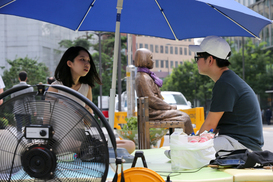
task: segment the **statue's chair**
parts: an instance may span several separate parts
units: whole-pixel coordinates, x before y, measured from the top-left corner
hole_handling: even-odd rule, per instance
[[[157,120],[159,121],[153,120],[154,121],[149,121],[149,110],[148,97],[139,97],[137,101],[137,108],[138,128],[138,148],[141,149],[149,149],[150,147],[150,128],[168,128],[170,129],[169,133],[170,135],[173,131],[173,128],[183,128],[184,130],[184,121],[165,121]]]

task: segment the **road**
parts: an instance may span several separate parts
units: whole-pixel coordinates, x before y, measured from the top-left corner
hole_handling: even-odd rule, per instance
[[[273,141],[272,143],[273,137],[273,126],[272,124],[270,125],[263,125],[264,142],[264,147],[261,149],[266,150],[273,152]]]

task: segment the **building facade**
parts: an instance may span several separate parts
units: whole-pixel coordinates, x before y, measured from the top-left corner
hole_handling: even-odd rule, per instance
[[[50,71],[51,75],[53,75],[56,67],[62,55],[66,48],[61,48],[58,43],[62,40],[66,39],[73,40],[77,37],[85,35],[85,32],[76,32],[66,28],[47,23],[40,21],[9,15],[0,15],[0,66],[5,68],[0,70],[0,75],[2,75],[4,70],[10,68],[6,60],[13,60],[20,57],[23,58],[27,57],[41,62],[45,63],[48,67]]]
[[[273,20],[273,0],[235,0],[238,2],[246,6],[256,12],[271,20]],[[273,37],[272,32],[273,34],[273,27],[271,23],[270,25],[268,25],[261,31],[259,36],[260,38],[260,40],[255,38],[252,38],[252,41],[257,45],[262,42],[266,42],[267,44],[263,46],[267,49],[272,49],[273,45]],[[232,37],[231,40],[234,41],[235,50],[239,50],[242,48],[244,41],[242,40],[246,38],[241,37]]]
[[[234,0],[240,3],[240,4],[244,4],[243,5],[248,7],[249,6],[255,3],[257,0]]]

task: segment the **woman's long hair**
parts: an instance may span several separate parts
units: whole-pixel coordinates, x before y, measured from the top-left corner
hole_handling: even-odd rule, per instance
[[[67,64],[68,59],[69,60],[73,62],[74,62],[75,57],[77,57],[78,56],[80,51],[85,51],[88,53],[90,61],[90,69],[86,76],[82,77],[80,77],[79,82],[81,83],[88,84],[92,89],[95,85],[95,82],[101,85],[102,84],[97,72],[94,62],[91,55],[90,54],[85,48],[78,46],[74,46],[76,47],[71,47],[65,51],[55,71],[55,75],[56,80],[61,81],[65,86],[72,87],[73,83],[74,84],[71,73],[70,68]]]

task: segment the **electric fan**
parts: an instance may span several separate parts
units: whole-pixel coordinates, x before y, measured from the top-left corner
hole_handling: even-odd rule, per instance
[[[37,92],[33,92],[22,94],[7,100],[0,107],[0,181],[100,181],[106,181],[109,165],[109,154],[107,141],[101,129],[101,124],[103,124],[107,131],[115,152],[116,148],[115,137],[108,123],[103,115],[100,111],[94,104],[81,94],[67,87],[60,85],[52,85],[53,88],[61,90],[72,95],[71,97],[66,96],[55,92],[44,92],[45,85],[41,84],[37,86]],[[10,89],[0,95],[1,99],[13,93],[27,88],[29,86],[23,86]],[[94,116],[84,107],[72,98],[76,98],[82,101],[92,109],[95,115]],[[99,124],[97,117],[101,120]]]

